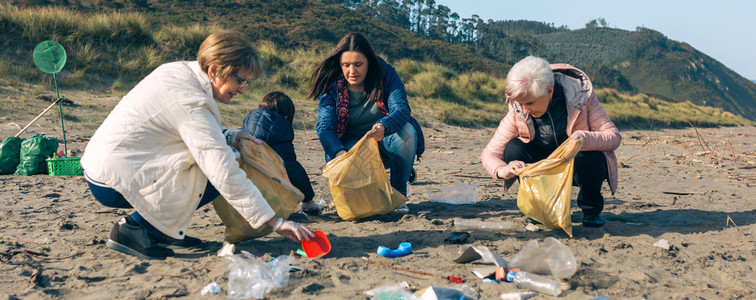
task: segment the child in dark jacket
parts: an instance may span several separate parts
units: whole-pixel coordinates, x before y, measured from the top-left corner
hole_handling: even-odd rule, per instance
[[[241,129],[254,137],[267,143],[283,160],[290,182],[302,192],[305,197],[301,205],[304,212],[309,215],[320,215],[320,207],[313,202],[314,192],[307,174],[304,168],[297,160],[293,144],[294,132],[292,125],[295,109],[293,102],[287,95],[281,92],[275,91],[267,94],[263,97],[257,109],[252,110],[246,117]]]

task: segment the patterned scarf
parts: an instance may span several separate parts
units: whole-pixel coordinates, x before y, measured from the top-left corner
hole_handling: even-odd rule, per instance
[[[337,105],[337,126],[336,130],[337,136],[340,140],[346,132],[347,125],[349,118],[349,92],[347,88],[347,83],[345,77],[342,75],[336,80],[338,96]],[[385,107],[384,101],[378,101],[377,104],[381,110],[384,115],[389,115],[388,111]]]

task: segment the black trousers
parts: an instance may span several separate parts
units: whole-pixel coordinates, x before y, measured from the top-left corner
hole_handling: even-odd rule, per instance
[[[578,205],[583,211],[585,215],[598,214],[602,212],[604,204],[604,199],[601,193],[602,182],[608,177],[606,157],[601,151],[581,151],[576,155],[574,163],[573,186],[579,186],[579,192],[577,201]],[[527,163],[534,163],[547,157],[556,149],[544,149],[531,143],[524,143],[519,138],[515,138],[509,141],[504,152],[504,161],[508,163],[517,160]]]

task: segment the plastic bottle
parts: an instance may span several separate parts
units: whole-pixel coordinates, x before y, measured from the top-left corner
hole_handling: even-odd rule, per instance
[[[518,231],[521,227],[520,225],[510,222],[492,222],[469,219],[460,219],[454,218],[454,225],[457,229],[462,230],[473,230],[496,231]]]
[[[549,295],[557,297],[560,294],[562,290],[560,282],[533,274],[527,272],[521,271],[516,273],[512,272],[508,273],[507,277],[511,278],[517,288],[526,289]]]

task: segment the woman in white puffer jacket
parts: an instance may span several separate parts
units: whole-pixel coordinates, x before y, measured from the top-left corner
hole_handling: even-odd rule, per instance
[[[216,101],[228,104],[237,93],[243,93],[250,80],[262,74],[262,62],[254,45],[244,34],[233,30],[225,30],[211,35],[200,45],[197,61],[184,61],[163,64],[137,84],[116,106],[90,140],[81,161],[90,189],[97,200],[108,207],[135,208],[136,212],[119,220],[112,229],[107,246],[115,250],[147,259],[161,259],[174,254],[171,249],[201,246],[202,240],[185,235],[192,213],[221,194],[253,227],[270,226],[278,233],[297,241],[313,236],[312,230],[296,223],[277,218],[257,188],[239,167],[231,146],[236,147],[242,138],[258,141],[242,132],[221,127],[220,113]]]

